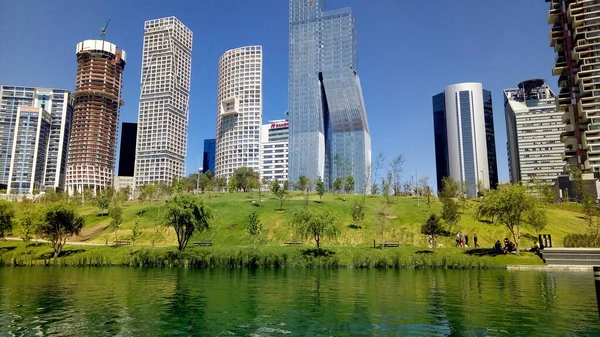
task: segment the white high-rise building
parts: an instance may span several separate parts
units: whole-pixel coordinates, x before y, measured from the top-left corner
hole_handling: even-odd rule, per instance
[[[135,169],[134,174],[136,187],[151,183],[162,182],[170,184],[174,178],[183,176],[185,172],[185,161],[187,150],[187,130],[189,115],[189,99],[191,76],[192,31],[174,16],[145,21],[145,30],[143,50],[141,82],[141,92],[139,106]]]
[[[217,102],[216,152],[215,159],[215,176],[229,178],[238,167],[252,167],[256,173],[260,171],[260,150],[261,138],[260,131],[262,116],[262,46],[247,46],[230,50],[224,53],[219,60],[218,93]]]
[[[558,111],[554,94],[543,79],[533,79],[519,83],[518,88],[504,90],[505,112],[507,131],[510,179],[511,183],[528,182],[533,179],[546,183],[553,183],[558,176],[562,174],[564,167],[563,157],[564,151],[564,145],[560,140],[561,134],[565,129],[565,124],[562,119],[563,112]]]
[[[282,181],[288,180],[288,151],[289,129],[289,122],[286,120],[273,120],[268,123],[261,126],[261,159],[260,176],[261,182],[264,178],[269,181],[277,180]]]

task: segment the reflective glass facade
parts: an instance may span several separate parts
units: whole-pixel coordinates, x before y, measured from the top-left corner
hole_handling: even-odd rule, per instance
[[[290,122],[289,157],[289,179],[297,182],[299,175],[305,175],[314,180],[320,175],[329,188],[337,177],[352,175],[355,179],[355,192],[361,193],[371,183],[367,181],[366,174],[369,170],[371,159],[371,141],[359,77],[357,71],[356,35],[354,18],[350,9],[325,11],[325,0],[290,0],[290,58],[289,81],[289,118]]]
[[[216,139],[206,139],[204,140],[203,163],[203,174],[209,169],[214,175],[215,171],[215,165],[216,143]]]

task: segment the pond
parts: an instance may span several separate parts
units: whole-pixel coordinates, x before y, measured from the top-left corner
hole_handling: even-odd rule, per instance
[[[0,268],[0,335],[32,335],[37,334],[91,336],[221,335],[242,336],[346,336],[353,335],[376,336],[463,336],[533,336],[578,335],[600,336],[600,321],[596,301],[592,272],[517,271],[495,270],[392,270],[388,271],[339,269],[326,270],[294,269],[231,270],[109,268]]]

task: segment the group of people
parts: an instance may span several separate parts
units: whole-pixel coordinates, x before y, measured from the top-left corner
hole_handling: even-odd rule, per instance
[[[494,246],[494,253],[499,254],[507,254],[511,253],[516,252],[516,245],[507,238],[504,238],[503,243],[504,241],[504,248],[501,243],[500,240],[497,240]]]
[[[459,231],[456,236],[456,247],[464,248],[469,247],[469,237],[468,233],[463,234],[463,233]],[[478,237],[476,233],[474,233],[473,236],[473,241],[474,247],[479,247],[478,242]]]

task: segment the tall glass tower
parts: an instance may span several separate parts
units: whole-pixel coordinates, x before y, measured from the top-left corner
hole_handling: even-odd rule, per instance
[[[371,158],[371,140],[357,67],[356,36],[354,17],[349,8],[330,11],[325,11],[325,0],[290,0],[290,14],[289,119],[290,123],[289,136],[289,179],[296,182],[300,175],[305,175],[314,181],[320,175],[329,188],[338,177],[353,176],[355,180],[355,192],[362,192],[368,189]]]

